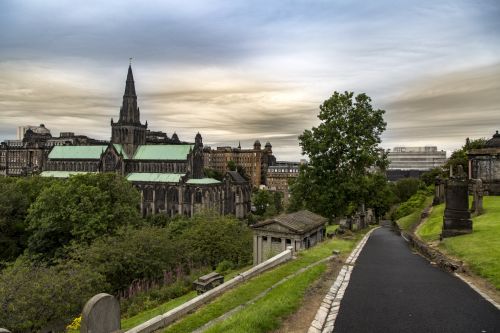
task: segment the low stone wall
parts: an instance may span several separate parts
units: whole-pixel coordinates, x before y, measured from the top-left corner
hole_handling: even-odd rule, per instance
[[[409,242],[411,246],[426,258],[433,263],[442,268],[450,272],[464,272],[465,270],[463,262],[454,260],[448,257],[436,249],[432,248],[413,234],[402,232],[402,236]]]
[[[292,248],[290,247],[284,251],[277,255],[265,261],[238,275],[232,279],[203,294],[198,296],[183,304],[169,311],[162,315],[157,316],[125,332],[128,333],[148,333],[167,326],[176,320],[182,317],[188,313],[196,309],[217,297],[233,287],[248,279],[260,274],[267,270],[291,259],[292,257]]]

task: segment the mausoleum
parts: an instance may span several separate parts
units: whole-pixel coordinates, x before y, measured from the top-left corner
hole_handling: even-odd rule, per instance
[[[327,219],[321,216],[306,210],[302,210],[291,214],[283,214],[256,224],[252,226],[254,233],[253,255],[254,261],[254,265],[262,262],[283,251],[288,247],[292,247],[293,251],[297,251],[311,247],[325,238]]]

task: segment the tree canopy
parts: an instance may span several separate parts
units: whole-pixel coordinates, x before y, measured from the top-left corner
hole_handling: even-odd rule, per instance
[[[67,181],[55,183],[41,192],[29,209],[27,220],[31,234],[28,241],[28,251],[32,254],[42,255],[47,258],[53,257],[60,249],[71,241],[88,242],[104,234],[112,234],[119,227],[123,225],[136,225],[142,223],[142,219],[137,208],[140,202],[139,192],[123,177],[115,174],[105,173],[107,174],[83,175],[71,176]]]
[[[306,130],[299,137],[302,153],[309,157],[309,164],[302,166],[298,178],[291,187],[292,195],[291,205],[292,209],[298,209],[303,207],[330,218],[334,216],[349,213],[349,207],[355,207],[365,199],[364,193],[368,192],[370,170],[385,169],[387,162],[387,157],[379,146],[381,141],[380,136],[386,128],[386,124],[383,119],[384,110],[372,108],[370,97],[364,94],[359,94],[355,96],[353,92],[335,93],[321,105],[319,115],[320,124],[310,130]]]

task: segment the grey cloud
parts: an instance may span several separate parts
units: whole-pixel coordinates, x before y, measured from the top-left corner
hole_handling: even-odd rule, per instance
[[[500,128],[500,69],[500,62],[492,65],[421,79],[405,88],[404,92],[387,104],[387,112],[388,129],[385,135],[387,145],[391,141],[395,146],[398,141],[406,141],[411,140],[444,146],[449,150],[457,148],[462,145],[466,137],[489,137],[495,130]]]

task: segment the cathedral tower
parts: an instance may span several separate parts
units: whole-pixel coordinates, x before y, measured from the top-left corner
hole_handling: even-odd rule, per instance
[[[129,157],[133,156],[138,146],[146,143],[146,138],[147,122],[143,125],[140,121],[140,111],[137,105],[137,98],[131,65],[129,65],[122,105],[120,112],[119,121],[115,123],[111,119],[112,134],[111,143],[122,144],[125,151]]]

